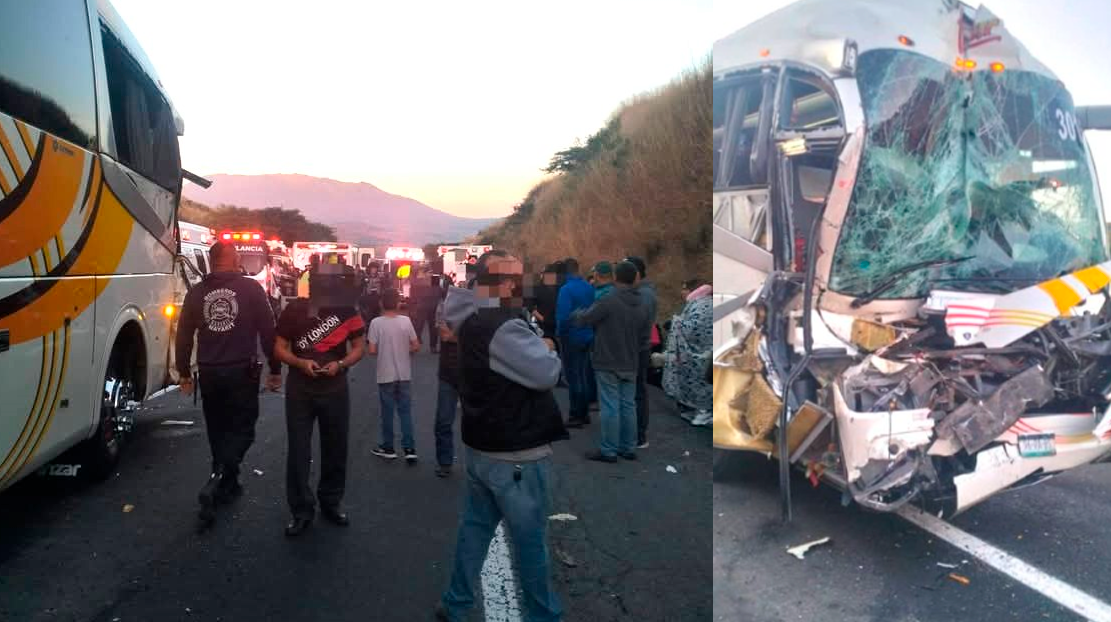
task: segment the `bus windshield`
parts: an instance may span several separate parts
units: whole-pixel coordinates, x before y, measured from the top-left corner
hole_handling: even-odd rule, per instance
[[[945,281],[1015,283],[1016,289],[1106,260],[1102,214],[1085,144],[1077,126],[1071,97],[1060,82],[1039,73],[1011,70],[964,73],[922,55],[899,50],[875,50],[860,55],[857,73],[865,115],[866,137],[855,188],[833,259],[830,288],[845,295],[863,295],[908,265],[973,257],[941,267],[910,272],[880,298],[920,298]]]

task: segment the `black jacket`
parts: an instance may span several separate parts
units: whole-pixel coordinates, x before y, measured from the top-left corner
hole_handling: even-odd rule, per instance
[[[197,337],[197,357],[199,368],[249,365],[256,358],[260,346],[270,365],[271,374],[281,373],[281,367],[274,355],[275,319],[267,296],[257,282],[239,273],[223,272],[209,274],[186,295],[178,325],[176,340],[176,367],[181,376],[187,378],[191,376],[190,363],[195,333]]]
[[[526,450],[569,438],[552,390],[559,378],[560,360],[520,317],[520,313],[496,308],[480,310],[469,315],[456,330],[459,341],[459,389],[462,408],[462,439],[465,444],[480,451],[503,452]],[[451,326],[451,294],[444,308]]]

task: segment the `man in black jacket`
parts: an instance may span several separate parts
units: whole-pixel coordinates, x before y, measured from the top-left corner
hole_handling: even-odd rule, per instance
[[[190,395],[194,389],[191,367],[194,334],[197,338],[197,358],[206,427],[212,458],[212,471],[209,479],[199,494],[201,526],[210,525],[215,518],[215,503],[229,501],[243,492],[238,479],[239,467],[254,438],[259,409],[258,398],[261,366],[256,362],[259,345],[270,365],[267,387],[276,391],[281,385],[281,368],[273,352],[275,333],[274,317],[267,296],[257,282],[243,275],[239,267],[239,256],[232,244],[218,242],[209,250],[213,271],[185,296],[176,339],[176,366],[181,377],[180,388],[183,395]]]
[[[548,520],[552,442],[568,438],[553,392],[561,368],[551,340],[543,339],[530,328],[521,305],[523,266],[518,259],[494,250],[481,257],[474,290],[451,289],[445,302],[444,314],[448,327],[457,335],[459,351],[459,389],[462,406],[462,439],[466,446],[467,492],[459,528],[455,562],[451,582],[436,613],[439,620],[463,620],[474,604],[479,575],[496,528],[502,520],[515,548],[527,620],[560,620],[561,606],[551,585],[546,530]]]

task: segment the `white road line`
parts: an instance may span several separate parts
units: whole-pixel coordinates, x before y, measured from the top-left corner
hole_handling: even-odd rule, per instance
[[[986,542],[942,520],[913,507],[905,506],[897,514],[915,525],[975,557],[993,568],[1089,620],[1096,622],[1111,622],[1111,605],[1104,602],[1056,578]]]
[[[518,596],[518,588],[512,564],[508,537],[501,522],[497,527],[481,572],[481,581],[484,599],[485,619],[489,622],[521,622],[522,618]]]

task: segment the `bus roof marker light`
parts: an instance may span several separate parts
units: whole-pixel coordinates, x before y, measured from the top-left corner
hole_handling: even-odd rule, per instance
[[[1006,67],[999,61],[991,63],[990,68],[992,72],[996,73],[1000,73],[1004,71]]]
[[[770,54],[770,49],[765,48],[760,50],[759,55],[763,58],[767,58]]]
[[[909,47],[914,47],[915,44],[913,40],[908,37],[904,35],[900,35],[898,38],[898,42],[903,45]]]

